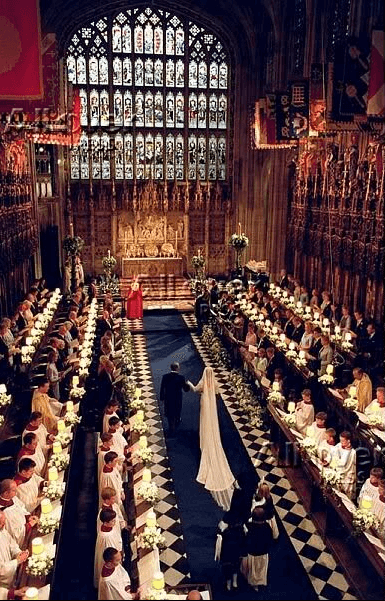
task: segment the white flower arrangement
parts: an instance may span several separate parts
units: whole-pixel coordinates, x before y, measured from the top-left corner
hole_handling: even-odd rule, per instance
[[[149,428],[149,427],[145,422],[141,422],[135,419],[132,426],[132,430],[136,432],[141,435],[142,435],[148,432]]]
[[[163,547],[165,547],[166,543],[166,539],[162,534],[161,528],[154,526],[153,527],[145,526],[144,530],[139,536],[139,544],[142,548],[149,549],[153,549]]]
[[[28,574],[32,576],[41,577],[45,576],[49,574],[53,567],[53,559],[44,552],[40,554],[28,557],[26,570]]]
[[[268,395],[268,401],[272,403],[274,405],[281,405],[284,399],[284,396],[278,391],[270,391]]]
[[[145,400],[141,397],[134,397],[134,398],[130,403],[130,405],[131,409],[135,411],[140,410],[144,410],[145,408]]]
[[[41,535],[46,535],[51,533],[55,531],[59,526],[60,522],[60,518],[50,515],[42,514],[39,521],[38,530]]]
[[[283,421],[290,427],[295,427],[296,425],[296,420],[295,413],[289,413],[282,416]]]
[[[62,431],[55,435],[55,441],[61,442],[60,443],[63,448],[69,445],[71,441],[73,436],[72,433],[67,433],[69,432]]]
[[[89,371],[88,367],[82,367],[80,368],[79,369],[79,377],[87,377],[89,373]]]
[[[137,491],[138,496],[149,503],[154,504],[159,500],[159,490],[157,485],[153,482],[144,482],[142,481],[139,485]]]
[[[306,453],[316,455],[318,447],[318,445],[315,439],[310,437],[306,437],[301,441],[299,443],[300,446]]]
[[[345,350],[351,350],[353,348],[353,344],[349,341],[345,340],[343,340],[341,344],[341,347]]]
[[[329,485],[333,487],[337,487],[341,486],[342,482],[342,476],[339,470],[329,467],[322,469],[322,477],[325,483],[325,484]]]
[[[378,519],[372,512],[360,509],[356,509],[352,514],[352,521],[354,530],[357,535],[373,527],[376,531],[379,528],[380,524]]]
[[[78,414],[73,411],[68,412],[68,410],[64,417],[65,422],[66,426],[70,426],[74,425],[79,424],[81,420],[81,416],[78,415]]]
[[[306,358],[299,357],[299,354],[295,359],[294,357],[294,362],[297,366],[302,367],[306,367],[307,363],[307,362]]]
[[[369,413],[371,414],[367,415],[368,425],[371,427],[379,428],[380,427],[384,427],[384,420],[382,416],[377,413]]]
[[[357,410],[358,405],[358,401],[356,398],[348,397],[344,399],[343,404],[344,407],[351,410]]]
[[[4,407],[10,404],[12,400],[12,396],[5,393],[1,393],[0,396],[0,407]]]
[[[56,467],[59,472],[64,470],[68,467],[69,463],[69,455],[67,454],[65,455],[61,453],[57,454],[53,453],[50,458],[48,463],[48,467]]]
[[[332,385],[334,382],[334,376],[330,374],[325,374],[321,376],[318,379],[319,382],[326,385]]]
[[[293,359],[297,357],[297,352],[294,350],[289,349],[286,353],[286,357],[290,359]]]
[[[84,387],[75,387],[70,390],[70,397],[73,398],[82,398],[85,394],[86,391]]]
[[[63,496],[65,489],[65,483],[63,482],[51,481],[53,482],[48,482],[43,488],[43,492],[45,496],[51,500],[51,501],[59,499]]]
[[[32,356],[28,355],[22,355],[22,363],[25,364],[30,364],[32,361]]]
[[[165,589],[160,589],[160,590],[152,588],[148,588],[150,589],[147,589],[146,594],[144,598],[151,601],[160,601],[164,600],[168,598],[167,593]]]
[[[287,344],[286,341],[283,341],[279,339],[280,340],[277,340],[275,344],[277,348],[282,349],[283,349],[287,348]]]
[[[148,464],[152,461],[153,455],[153,451],[148,447],[144,448],[141,448],[137,450],[135,454],[139,461],[140,461],[147,465]]]

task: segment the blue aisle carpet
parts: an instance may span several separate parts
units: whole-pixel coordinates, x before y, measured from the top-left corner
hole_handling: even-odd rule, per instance
[[[191,575],[192,582],[209,582],[213,589],[215,599],[316,599],[317,597],[300,561],[285,532],[282,532],[271,553],[269,572],[269,586],[257,593],[248,586],[243,586],[239,591],[225,592],[219,567],[214,561],[214,549],[217,525],[222,516],[222,512],[214,502],[210,494],[196,480],[200,460],[199,441],[199,395],[190,392],[184,394],[182,421],[175,438],[167,438],[167,447],[178,504]],[[159,393],[162,375],[168,372],[171,362],[178,361],[181,366],[181,373],[195,384],[199,381],[204,367],[202,362],[194,347],[189,333],[180,315],[167,313],[154,315],[148,313],[144,318],[144,327],[155,389]],[[255,471],[223,402],[219,399],[218,404],[219,420],[223,445],[231,468],[235,476],[248,471],[251,479],[255,479]],[[163,425],[167,430],[167,420]]]

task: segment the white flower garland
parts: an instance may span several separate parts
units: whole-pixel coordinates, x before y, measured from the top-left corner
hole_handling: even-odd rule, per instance
[[[358,401],[356,398],[348,397],[343,401],[343,406],[348,409],[353,410],[357,410],[358,405]]]
[[[305,437],[304,439],[299,442],[300,447],[309,454],[313,454],[314,455],[317,453],[318,445],[315,439],[310,437]]]
[[[68,467],[69,463],[69,454],[65,455],[61,453],[57,454],[53,453],[50,458],[49,462],[48,463],[48,467],[56,467],[59,472],[64,470]]]
[[[292,427],[296,426],[296,420],[295,413],[291,413],[287,414],[284,414],[286,415],[282,416],[283,421],[290,427]]]
[[[49,482],[43,487],[43,491],[44,495],[52,501],[52,500],[56,500],[61,498],[64,494],[65,488],[65,483],[63,482],[58,482],[52,481],[54,482]]]
[[[0,407],[4,407],[10,404],[12,400],[12,396],[5,393],[1,393],[0,396]]]
[[[379,415],[375,413],[372,413],[367,416],[368,421],[368,425],[371,427],[383,427],[384,425],[384,420],[381,415]]]
[[[86,391],[84,387],[72,387],[70,391],[70,397],[73,398],[82,398],[85,394]]]
[[[39,521],[38,530],[40,534],[45,535],[49,534],[53,532],[58,528],[60,523],[60,519],[51,515],[42,514]]]
[[[167,594],[165,589],[162,589],[158,590],[153,588],[149,588],[146,592],[146,596],[144,598],[151,601],[161,601],[167,599]]]
[[[137,420],[134,420],[132,427],[132,430],[142,435],[149,431],[149,427],[145,422],[141,422]]]
[[[79,424],[81,420],[81,416],[80,416],[73,411],[68,412],[68,410],[64,417],[65,422],[66,426],[70,426],[74,425]]]
[[[333,487],[340,487],[342,483],[342,476],[339,470],[329,467],[327,467],[322,469],[322,477],[325,483]]]
[[[73,436],[72,433],[64,432],[66,431],[57,432],[59,433],[55,435],[55,441],[60,442],[63,448],[69,445],[71,441]]]
[[[334,376],[329,374],[325,374],[321,376],[318,379],[319,382],[326,385],[332,385],[334,382]]]
[[[138,460],[146,464],[148,464],[152,461],[153,455],[153,451],[148,447],[144,448],[139,449],[135,452],[135,456],[139,459]]]
[[[361,533],[371,528],[378,529],[380,525],[378,518],[371,512],[360,509],[356,509],[352,514],[352,520],[354,529],[357,534]]]

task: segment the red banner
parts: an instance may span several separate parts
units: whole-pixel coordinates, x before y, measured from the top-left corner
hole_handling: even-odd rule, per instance
[[[385,33],[381,30],[374,30],[372,33],[372,42],[370,66],[370,76],[368,94],[368,99],[367,112],[368,116],[372,116],[383,117],[385,114],[385,79],[384,75],[385,63],[385,52],[384,48],[385,42]]]
[[[20,0],[16,1],[6,0],[0,0],[0,99],[40,99],[43,95],[42,71],[40,37],[40,19],[37,0]]]

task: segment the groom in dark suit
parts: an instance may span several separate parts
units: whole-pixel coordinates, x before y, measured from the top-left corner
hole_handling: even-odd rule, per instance
[[[183,376],[179,374],[180,364],[175,362],[170,365],[171,371],[162,377],[160,393],[160,401],[164,403],[164,409],[169,425],[168,436],[173,436],[177,427],[179,424],[181,419],[182,401],[182,391],[188,392],[190,388]]]

